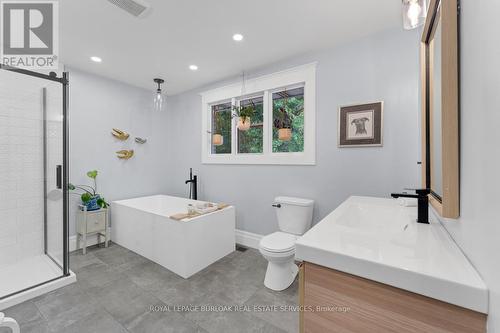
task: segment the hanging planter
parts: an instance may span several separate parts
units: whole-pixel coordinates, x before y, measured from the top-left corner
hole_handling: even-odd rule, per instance
[[[286,111],[284,107],[280,107],[277,113],[277,117],[274,120],[274,127],[279,130],[278,131],[278,139],[281,141],[290,141],[292,137],[292,123],[290,117]]]
[[[243,106],[242,106],[240,101],[240,106],[233,106],[233,117],[238,117],[238,123],[237,128],[241,131],[246,131],[250,129],[251,127],[251,118],[255,113],[255,104],[251,100],[251,104]]]
[[[223,120],[220,113],[218,112],[216,113],[215,114],[215,121],[214,123],[215,127],[212,136],[212,145],[215,146],[220,146],[224,144],[224,142],[222,132],[223,125]]]
[[[290,141],[292,136],[292,132],[291,128],[282,128],[278,129],[278,139],[281,141]]]
[[[219,146],[223,145],[223,136],[220,134],[213,134],[212,139],[212,144],[215,146]]]
[[[240,131],[246,131],[250,129],[251,125],[251,118],[249,117],[239,117],[238,121],[238,125],[237,126]]]

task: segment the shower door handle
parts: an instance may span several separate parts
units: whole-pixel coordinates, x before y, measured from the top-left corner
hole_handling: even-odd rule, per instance
[[[57,165],[56,168],[56,185],[57,189],[62,189],[62,165]]]

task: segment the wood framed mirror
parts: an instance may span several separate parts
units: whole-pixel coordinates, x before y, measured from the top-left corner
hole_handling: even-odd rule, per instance
[[[422,92],[422,171],[423,186],[431,190],[429,197],[430,203],[442,217],[451,218],[458,218],[460,214],[459,179],[460,175],[459,118],[459,71],[458,0],[431,0],[421,40],[421,70]]]

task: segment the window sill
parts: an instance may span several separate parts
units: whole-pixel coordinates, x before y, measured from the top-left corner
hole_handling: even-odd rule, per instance
[[[236,155],[236,156],[229,154],[212,155],[204,156],[202,159],[202,164],[215,164],[250,165],[307,165],[312,166],[316,165],[315,156],[308,156],[304,153],[277,153],[270,155],[251,154],[245,155]]]

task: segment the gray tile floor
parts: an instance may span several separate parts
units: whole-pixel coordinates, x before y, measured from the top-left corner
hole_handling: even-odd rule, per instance
[[[92,247],[85,257],[79,251],[70,255],[70,267],[78,275],[76,283],[15,306],[4,311],[6,315],[16,318],[20,324],[22,333],[39,332],[91,333],[138,332],[150,333],[161,332],[208,332],[212,333],[231,332],[298,332],[298,312],[281,310],[297,305],[297,281],[288,289],[282,292],[273,292],[264,287],[263,282],[267,262],[256,250],[250,249],[244,252],[236,251],[186,280],[158,265],[116,244],[112,244],[109,248]],[[188,306],[217,305],[216,311],[201,311]],[[239,311],[223,311],[231,306],[239,306]],[[153,306],[160,311],[150,310]],[[0,333],[8,331],[0,329]]]

